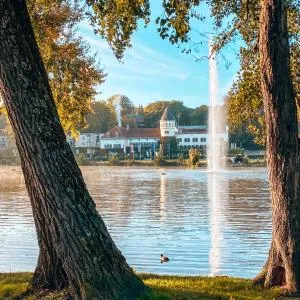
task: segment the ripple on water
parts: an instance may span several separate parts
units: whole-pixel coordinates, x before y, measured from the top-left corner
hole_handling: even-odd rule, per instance
[[[146,272],[193,275],[224,274],[251,277],[255,275],[263,265],[267,255],[271,236],[271,214],[267,176],[265,169],[237,170],[224,172],[215,176],[202,170],[135,168],[83,167],[82,171],[89,190],[113,238],[131,266],[139,272]],[[21,271],[33,271],[37,260],[38,250],[31,209],[20,169],[6,167],[0,169],[0,272]],[[166,264],[160,264],[160,252],[168,255],[171,261]],[[215,180],[214,185],[217,189],[210,190],[211,180]]]

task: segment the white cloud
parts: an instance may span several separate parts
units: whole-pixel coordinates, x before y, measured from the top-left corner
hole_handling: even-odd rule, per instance
[[[180,61],[170,57],[154,49],[144,45],[140,42],[132,41],[133,47],[126,51],[124,57],[124,63],[119,62],[114,56],[107,42],[97,35],[94,34],[87,23],[82,23],[80,26],[81,32],[84,36],[84,38],[91,46],[93,51],[97,51],[99,59],[106,72],[114,74],[125,74],[129,77],[134,77],[138,80],[139,75],[144,82],[144,77],[153,77],[160,76],[166,78],[173,78],[179,80],[186,80],[190,75],[188,71]],[[116,77],[124,76],[126,75],[119,75]]]

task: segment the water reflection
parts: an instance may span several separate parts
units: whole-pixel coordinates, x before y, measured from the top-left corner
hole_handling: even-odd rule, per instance
[[[271,214],[267,179],[265,170],[259,169],[226,172],[215,176],[201,170],[165,169],[156,168],[83,167],[82,171],[89,190],[114,240],[129,262],[138,272],[147,272],[194,275],[225,274],[250,277],[255,275],[261,268],[267,256],[271,232]],[[15,271],[32,271],[35,267],[38,251],[31,209],[20,169],[4,168],[0,166],[0,272]],[[207,185],[208,180],[213,183],[215,193],[220,194],[214,201],[208,200],[212,190]],[[169,264],[160,264],[160,252],[168,255],[170,260]]]
[[[167,197],[167,186],[166,188],[167,180],[164,172],[161,172],[160,175],[160,216],[162,221],[166,215],[166,211],[165,204]]]
[[[222,259],[222,249],[224,246],[223,229],[225,225],[224,212],[228,199],[228,180],[226,176],[221,171],[216,173],[208,173],[208,191],[210,207],[210,222],[211,242],[211,246],[209,259],[210,265],[210,275],[214,276],[219,275],[222,269],[221,267]]]

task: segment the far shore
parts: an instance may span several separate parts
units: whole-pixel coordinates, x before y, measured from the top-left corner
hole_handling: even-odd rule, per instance
[[[166,159],[161,161],[151,160],[120,160],[115,162],[105,161],[96,161],[88,160],[84,162],[78,162],[80,166],[126,166],[131,167],[129,166],[146,167],[176,167],[186,169],[192,169],[196,168],[207,169],[207,160],[199,160],[195,166],[189,166],[186,159],[184,162],[177,159]],[[226,168],[237,168],[258,167],[266,167],[267,165],[264,160],[250,160],[246,163],[227,163]]]
[[[174,167],[178,168],[187,169],[206,169],[207,165],[206,161],[201,161],[195,166],[189,166],[181,163],[176,160],[165,160],[159,163],[155,161],[151,160],[121,160],[117,162],[112,163],[108,161],[98,161],[89,160],[82,162],[78,162],[78,166],[94,166],[129,167],[150,167],[154,168],[161,167],[166,167],[166,168],[170,167],[174,168]],[[233,163],[227,164],[226,168],[230,169],[235,168],[240,168],[267,167],[266,162],[261,160],[254,160],[247,163]],[[20,167],[20,164],[4,164],[0,162],[0,167]]]

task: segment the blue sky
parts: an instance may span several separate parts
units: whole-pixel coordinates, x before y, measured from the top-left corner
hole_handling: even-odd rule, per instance
[[[106,81],[98,88],[99,94],[96,98],[105,100],[115,94],[122,94],[128,96],[136,105],[140,104],[144,105],[157,100],[182,100],[187,107],[196,107],[209,102],[209,83],[208,62],[206,59],[197,62],[193,56],[181,53],[181,50],[160,38],[154,21],[156,17],[160,15],[161,10],[158,3],[162,1],[152,1],[153,5],[151,22],[146,29],[142,25],[134,34],[132,40],[132,48],[127,50],[122,63],[117,60],[114,56],[106,41],[99,36],[94,34],[88,23],[82,23],[79,28],[79,32],[89,43],[93,52],[97,52],[97,56],[101,66],[107,74]],[[218,74],[219,96],[221,99],[226,95],[234,79],[239,68],[239,62],[237,58],[237,48],[232,45],[224,49],[222,53],[230,63],[227,67],[224,59],[218,56]],[[192,39],[196,41],[204,40],[196,31],[205,33],[208,37],[213,27],[207,6],[201,6],[201,12],[207,17],[205,22],[196,21],[192,24],[194,29],[192,33]],[[208,55],[208,43],[204,42],[199,48],[198,57]]]

